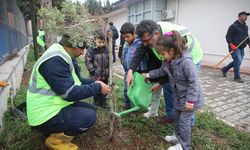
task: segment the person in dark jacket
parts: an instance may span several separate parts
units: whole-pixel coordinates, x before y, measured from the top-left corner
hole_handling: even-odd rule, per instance
[[[99,93],[106,94],[110,91],[110,87],[101,81],[96,81],[92,79],[85,79],[80,76],[80,69],[75,58],[83,54],[85,47],[83,42],[79,41],[74,46],[70,41],[70,37],[65,35],[60,42],[54,44],[46,50],[44,54],[40,57],[34,66],[32,72],[27,93],[27,115],[29,124],[34,128],[49,136],[46,140],[45,143],[49,148],[58,150],[63,149],[74,150],[78,149],[78,146],[70,142],[75,136],[87,131],[90,127],[94,125],[96,121],[96,111],[94,106],[81,100],[91,97]]]
[[[120,35],[120,42],[118,54],[118,56],[121,60],[123,53],[123,49],[125,42],[124,37],[123,39],[122,35]]]
[[[116,41],[119,37],[119,35],[118,31],[114,25],[113,22],[109,22],[109,26],[107,28],[107,33],[110,32],[112,32],[112,49],[113,59],[113,63],[117,62],[116,61],[116,56],[115,49]]]
[[[221,69],[222,73],[224,77],[227,77],[226,73],[232,68],[233,68],[234,72],[234,81],[238,82],[239,83],[243,83],[245,82],[241,79],[240,72],[240,67],[244,57],[244,49],[248,43],[249,49],[250,47],[250,41],[248,33],[248,27],[246,24],[247,16],[249,16],[250,14],[243,11],[238,14],[238,20],[235,21],[229,28],[226,35],[226,39],[229,47],[229,52],[233,51],[233,53],[231,55],[233,59],[233,61],[226,66]],[[247,38],[248,36],[248,39],[244,42],[237,48],[237,47],[243,40]]]
[[[161,68],[153,70],[146,74],[143,74],[145,78],[156,78],[168,74],[170,84],[173,91],[174,101],[174,109],[173,111],[175,127],[175,131],[174,135],[164,137],[167,142],[176,142],[178,144],[167,149],[170,150],[189,150],[191,146],[191,120],[194,113],[197,109],[201,108],[204,104],[204,99],[200,83],[199,84],[198,74],[194,63],[191,56],[187,51],[186,43],[178,31],[171,31],[160,36],[157,41],[157,50],[166,60]]]
[[[144,20],[139,23],[139,24],[136,29],[136,33],[139,38],[140,38],[141,42],[141,43],[137,48],[135,52],[131,62],[129,66],[129,69],[127,75],[127,86],[129,87],[131,83],[133,80],[133,73],[139,65],[141,61],[142,60],[143,60],[145,56],[148,58],[148,71],[156,69],[161,67],[162,63],[161,60],[159,60],[155,54],[152,49],[157,40],[160,35],[159,29],[157,24],[154,21],[150,20]],[[148,118],[158,116],[158,110],[160,102],[160,96],[162,89],[161,85],[162,85],[168,81],[168,77],[166,74],[166,77],[161,77],[154,79],[149,80],[155,85],[152,88],[153,95],[150,106],[148,109],[148,112],[144,113],[144,117]]]
[[[105,83],[106,84],[108,84],[109,72],[109,52],[106,46],[105,36],[103,33],[97,32],[94,38],[95,43],[95,47],[93,48],[89,48],[86,53],[85,58],[85,63],[89,72],[90,78],[92,78],[98,81],[101,81]],[[104,95],[100,93],[95,96],[94,97],[94,104],[103,108],[106,108],[107,106],[106,99],[106,95]]]

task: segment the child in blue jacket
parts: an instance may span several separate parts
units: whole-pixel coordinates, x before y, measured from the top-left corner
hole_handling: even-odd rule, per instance
[[[125,43],[123,47],[123,54],[121,60],[121,62],[123,66],[125,71],[124,84],[124,95],[125,99],[124,104],[124,109],[129,109],[131,106],[130,101],[127,95],[127,90],[126,79],[127,73],[129,69],[129,65],[131,62],[135,52],[137,48],[141,43],[140,39],[136,37],[135,30],[135,26],[132,24],[128,22],[127,22],[122,25],[120,32],[122,36],[122,37],[125,41]],[[147,69],[148,63],[146,56],[140,63],[140,64],[136,71],[140,73],[147,72],[148,68]]]

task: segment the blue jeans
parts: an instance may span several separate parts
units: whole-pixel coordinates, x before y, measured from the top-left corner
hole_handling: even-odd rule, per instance
[[[126,106],[130,107],[131,106],[129,96],[128,98],[127,91],[127,82],[126,84],[127,72],[129,71],[125,71],[124,82],[124,100],[125,98],[124,102]]]
[[[232,68],[233,68],[234,72],[234,78],[236,79],[240,79],[240,68],[243,58],[245,54],[244,53],[244,49],[239,49],[239,47],[236,51],[231,54],[231,55],[233,59],[233,61],[223,68],[222,71],[226,73]]]
[[[171,87],[169,82],[168,82],[163,85],[162,86],[164,95],[165,105],[165,109],[167,116],[169,119],[173,119],[173,95]]]
[[[57,133],[64,132],[64,134],[70,136],[74,136],[79,135],[79,134],[84,132],[94,125],[96,121],[96,113],[95,108],[94,106],[90,104],[85,102],[78,101],[66,107],[65,107],[56,115],[44,123],[38,126],[33,127],[38,130],[45,134]]]

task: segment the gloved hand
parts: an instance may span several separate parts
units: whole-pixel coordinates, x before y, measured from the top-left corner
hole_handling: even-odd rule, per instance
[[[9,85],[6,81],[1,80],[0,83],[0,87],[5,87]]]
[[[230,43],[230,48],[234,51],[238,50],[237,49],[237,47],[232,43]]]

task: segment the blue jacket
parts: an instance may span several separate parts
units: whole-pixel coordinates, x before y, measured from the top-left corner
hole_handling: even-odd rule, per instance
[[[74,81],[70,71],[70,66],[59,56],[55,56],[42,63],[40,67],[39,66],[39,71],[40,73],[49,85],[54,92],[58,95],[61,95],[65,93],[74,83]],[[72,59],[72,60],[74,67],[76,73],[83,85],[79,86],[74,86],[74,87],[69,93],[65,100],[70,101],[76,101],[84,99],[95,95],[101,92],[101,85],[94,82],[96,80],[85,79],[81,77],[80,73],[80,69],[75,59]]]
[[[125,71],[128,71],[129,70],[129,66],[132,61],[132,60],[134,56],[134,54],[136,50],[141,43],[140,39],[138,38],[136,38],[131,45],[128,45],[128,43],[125,43],[123,50],[123,55],[121,60],[122,62],[123,68],[124,66]],[[142,61],[140,61],[140,63],[136,70],[136,71],[141,72],[147,72],[148,70],[148,61],[147,57],[144,57]]]

